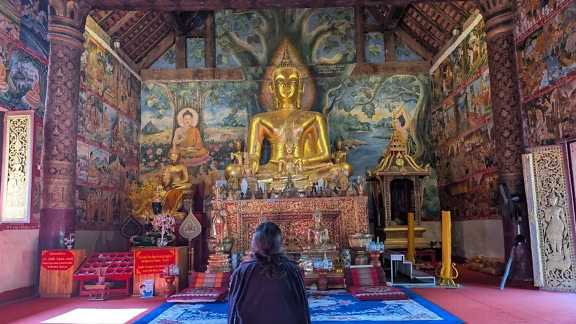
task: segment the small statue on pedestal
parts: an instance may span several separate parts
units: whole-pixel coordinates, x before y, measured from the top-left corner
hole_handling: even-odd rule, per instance
[[[330,244],[330,240],[328,228],[322,224],[322,214],[316,206],[314,214],[315,225],[308,229],[307,239],[310,245],[307,248],[307,250],[314,251],[331,251],[336,250],[336,245]]]

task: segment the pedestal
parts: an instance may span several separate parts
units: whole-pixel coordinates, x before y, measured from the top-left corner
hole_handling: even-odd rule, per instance
[[[85,259],[86,251],[82,250],[46,250],[42,251],[42,257],[40,267],[40,277],[39,290],[41,298],[70,298],[78,289],[78,282],[74,280],[73,276],[75,271]]]
[[[318,291],[327,291],[328,289],[328,281],[327,277],[326,277],[329,271],[327,270],[315,270],[315,271],[318,275]]]
[[[387,249],[407,249],[408,245],[408,226],[398,226],[396,227],[388,227],[384,229],[385,234],[386,236],[385,245]],[[423,238],[424,228],[420,226],[414,226],[414,243],[416,248],[425,248],[429,246]]]
[[[219,252],[212,254],[209,256],[208,265],[206,272],[210,273],[211,272],[230,272],[231,270],[230,257],[228,254],[220,253],[222,252]]]
[[[374,266],[376,268],[381,267],[381,263],[379,259],[381,254],[380,252],[371,252],[370,255],[370,264]]]
[[[161,275],[161,277],[165,279],[166,283],[166,285],[164,289],[164,297],[167,298],[175,294],[176,290],[176,286],[174,285],[174,281],[176,277],[175,275]]]

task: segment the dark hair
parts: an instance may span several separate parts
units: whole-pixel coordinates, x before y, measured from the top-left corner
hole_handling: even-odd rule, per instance
[[[283,241],[281,231],[277,224],[270,222],[262,222],[257,228],[254,234],[252,245],[253,254],[256,259],[264,263],[265,265],[263,272],[268,278],[275,279],[279,279],[285,276],[286,270],[282,262],[286,260],[283,251]]]
[[[187,116],[188,115],[192,118],[194,117],[191,111],[188,110],[183,113],[183,117]]]

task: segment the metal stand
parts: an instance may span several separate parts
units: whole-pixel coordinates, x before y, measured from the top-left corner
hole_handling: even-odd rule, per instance
[[[518,234],[515,238],[515,242],[511,250],[506,267],[505,272],[500,285],[500,290],[503,290],[506,282],[509,275],[510,271],[515,255],[517,248],[519,244],[526,243],[526,238],[521,232],[521,227],[520,225],[522,220],[519,203],[521,201],[518,197],[514,197],[511,199],[514,205],[514,218],[517,223],[517,228]]]

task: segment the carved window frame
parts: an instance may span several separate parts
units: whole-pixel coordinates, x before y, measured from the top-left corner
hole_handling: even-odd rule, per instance
[[[0,182],[0,230],[10,224],[30,224],[32,218],[34,198],[33,195],[35,176],[36,156],[35,152],[36,142],[36,129],[37,121],[35,111],[7,111],[4,115],[4,127],[2,135],[2,164]],[[24,159],[24,165],[21,171],[24,171],[24,179],[18,179],[24,188],[14,188],[14,185],[8,186],[9,177],[14,175],[11,164],[18,165],[18,159]],[[6,215],[12,213],[17,214],[17,217],[7,218]],[[12,203],[12,211],[8,210],[9,206],[7,200]],[[14,207],[13,201],[20,202],[20,206]],[[15,158],[15,154],[20,155]]]

